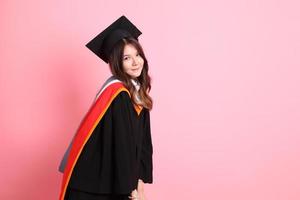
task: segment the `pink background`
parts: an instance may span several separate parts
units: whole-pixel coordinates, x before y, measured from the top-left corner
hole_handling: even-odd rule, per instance
[[[295,0],[248,0],[176,1],[170,0],[158,1],[110,1],[90,0],[42,1],[36,0],[24,1],[9,0],[0,2],[0,86],[1,90],[0,107],[1,144],[0,149],[1,162],[0,199],[16,200],[21,199],[31,200],[39,199],[50,200],[57,199],[61,182],[61,175],[57,170],[60,159],[81,120],[103,82],[109,75],[108,67],[87,49],[84,45],[115,19],[124,14],[142,30],[143,34],[140,38],[150,64],[153,86],[152,95],[155,101],[154,108],[151,114],[154,151],[154,185],[146,185],[146,193],[149,200],[183,199],[230,200],[300,200],[300,89],[300,25],[300,2]]]

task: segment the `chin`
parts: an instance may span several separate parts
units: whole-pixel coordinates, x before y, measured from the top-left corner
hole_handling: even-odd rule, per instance
[[[132,78],[137,78],[141,75],[131,75]]]
[[[133,78],[137,78],[141,75],[141,71],[140,73],[137,73],[131,74],[132,79]]]

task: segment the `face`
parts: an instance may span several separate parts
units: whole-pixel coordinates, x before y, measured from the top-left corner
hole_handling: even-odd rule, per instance
[[[140,54],[139,54],[137,50],[134,46],[130,44],[126,44],[124,48],[123,59],[123,69],[125,73],[126,73],[133,78],[135,78],[139,77],[142,71],[144,63],[144,61]]]

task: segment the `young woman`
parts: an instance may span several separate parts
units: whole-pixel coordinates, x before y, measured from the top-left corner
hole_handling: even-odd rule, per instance
[[[149,94],[151,87],[150,78],[148,74],[148,63],[142,48],[137,39],[141,32],[124,16],[122,16],[90,42],[86,46],[103,60],[108,63],[113,76],[108,79],[102,87],[95,100],[79,127],[68,150],[65,155],[60,167],[60,171],[64,172],[60,196],[60,200],[123,200],[127,199],[140,200],[145,200],[144,187],[144,183],[152,183],[152,152],[153,154],[150,125],[150,116],[149,112],[152,108],[152,100]]]

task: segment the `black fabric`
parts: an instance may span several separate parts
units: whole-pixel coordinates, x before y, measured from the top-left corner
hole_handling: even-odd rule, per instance
[[[81,191],[74,189],[68,188],[65,199],[68,200],[129,200],[129,198],[130,194],[126,195],[122,195],[104,194],[98,194],[86,192]]]
[[[142,179],[144,183],[153,183],[153,174],[152,176],[153,168],[153,164],[152,157],[153,151],[151,134],[150,119],[150,114],[148,110],[144,113],[143,119],[143,123],[144,127],[143,128],[144,134],[143,134],[141,151],[140,160],[139,175],[139,179]]]
[[[80,191],[98,194],[130,194],[133,190],[137,188],[138,179],[142,179],[146,183],[152,183],[152,145],[150,125],[150,117],[149,110],[144,108],[138,116],[128,93],[123,91],[117,95],[96,127],[78,159],[70,179],[69,187]]]

